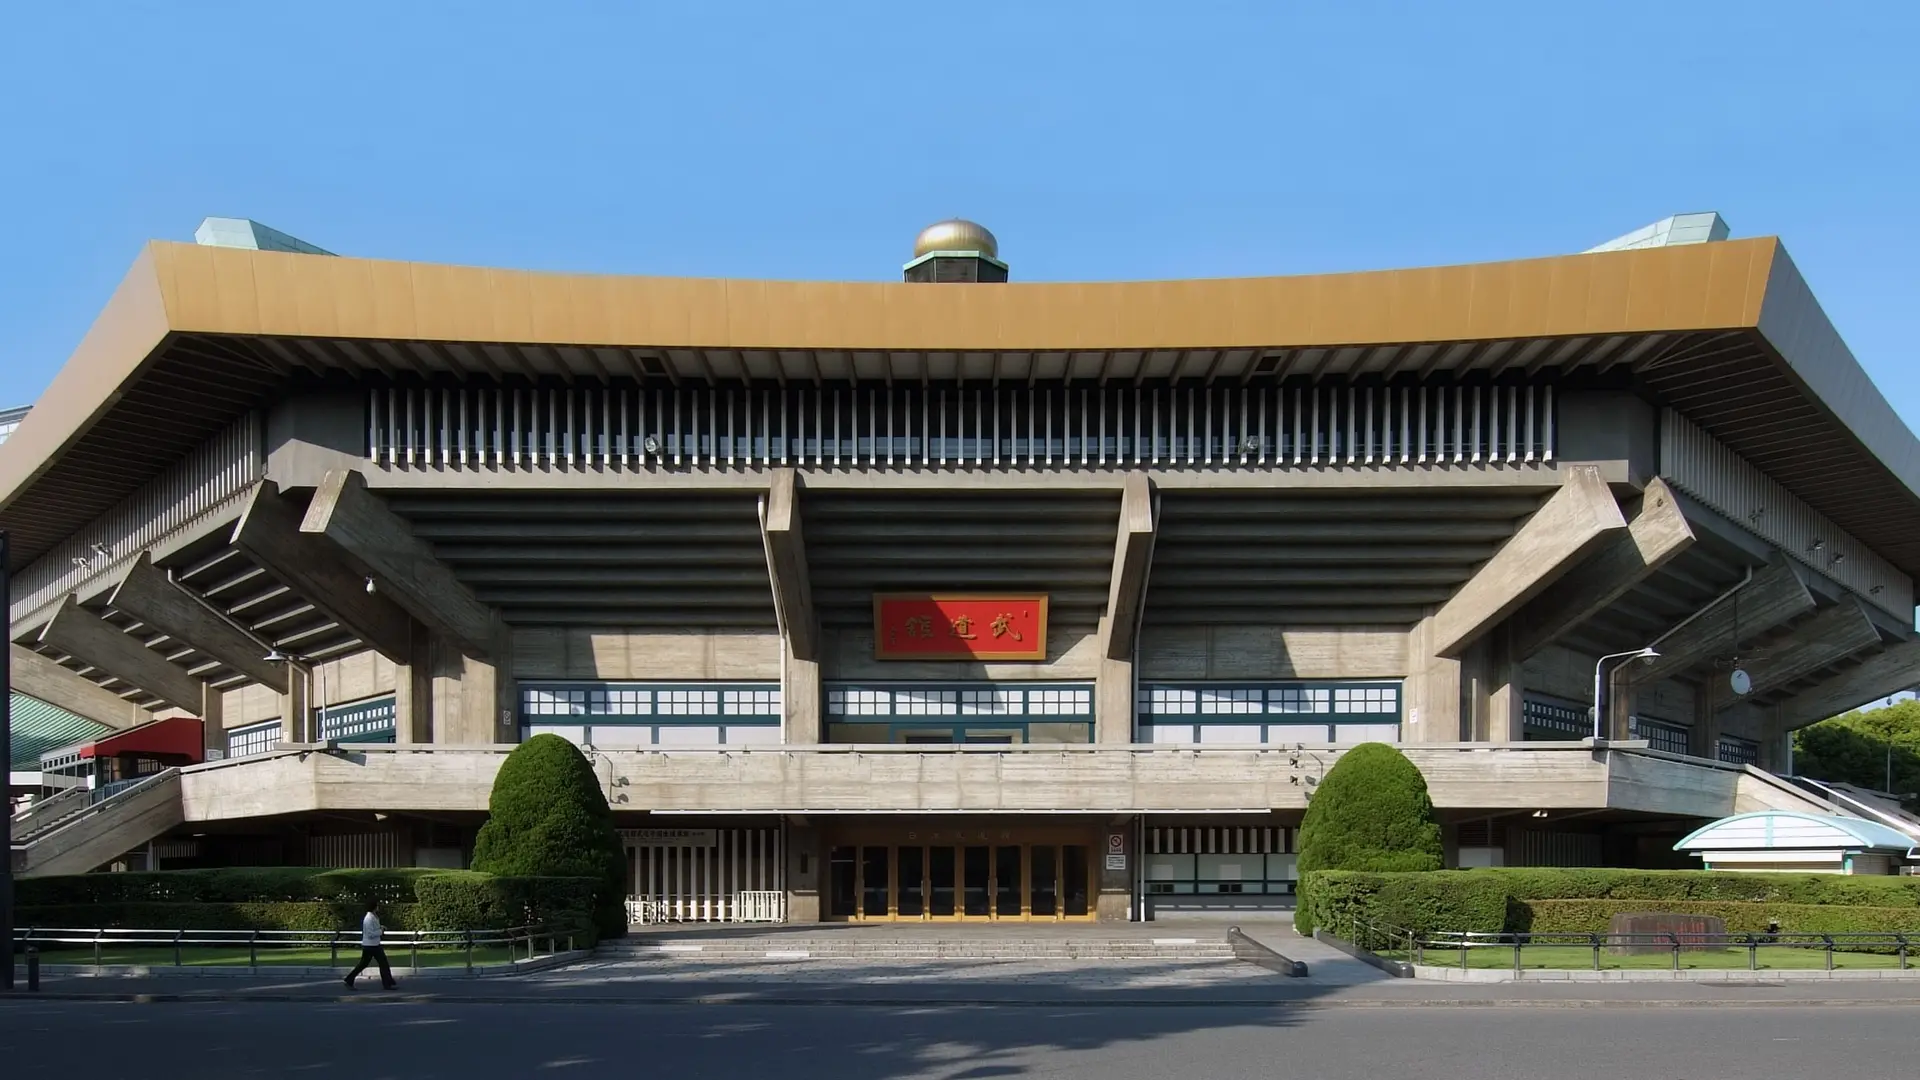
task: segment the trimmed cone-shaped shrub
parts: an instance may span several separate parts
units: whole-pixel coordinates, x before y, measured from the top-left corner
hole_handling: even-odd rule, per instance
[[[518,747],[503,762],[490,792],[489,816],[476,841],[473,869],[498,875],[589,878],[602,883],[594,902],[596,928],[601,937],[614,937],[625,933],[626,861],[608,803],[590,763],[574,745],[553,734],[538,734]]]
[[[1398,750],[1381,742],[1358,745],[1341,756],[1314,790],[1300,830],[1298,868],[1302,877],[1322,869],[1383,872],[1439,870],[1444,862],[1442,837],[1424,777],[1410,760]],[[1295,921],[1301,933],[1311,933],[1316,921],[1312,889],[1302,889]]]

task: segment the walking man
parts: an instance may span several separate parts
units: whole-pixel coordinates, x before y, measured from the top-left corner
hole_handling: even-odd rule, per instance
[[[384,989],[393,990],[397,985],[391,973],[388,959],[382,944],[383,929],[377,914],[377,901],[369,900],[362,922],[361,933],[362,954],[358,963],[342,980],[349,989],[354,989],[356,978],[371,964],[377,964]]]

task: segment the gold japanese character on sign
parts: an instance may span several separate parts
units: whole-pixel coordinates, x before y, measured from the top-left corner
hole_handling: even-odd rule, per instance
[[[978,636],[972,630],[973,620],[968,616],[962,615],[952,620],[951,629],[952,636],[959,639],[972,640]]]
[[[905,621],[905,632],[909,638],[930,639],[934,637],[933,622],[931,615],[909,616]]]
[[[1024,640],[1023,634],[1011,627],[1012,614],[1002,613],[993,618],[990,628],[993,637],[998,638],[1010,635],[1014,641],[1019,642]]]

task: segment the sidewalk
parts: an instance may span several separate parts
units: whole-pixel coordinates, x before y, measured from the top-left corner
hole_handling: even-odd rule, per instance
[[[935,965],[816,962],[738,964],[709,962],[593,961],[518,978],[405,980],[397,992],[345,991],[336,977],[195,978],[191,976],[47,977],[37,999],[151,1002],[328,1002],[547,1005],[739,1005],[940,1007],[969,1006],[1370,1008],[1385,1007],[1632,1007],[1666,1003],[1708,1006],[1920,1005],[1920,986],[1884,981],[1789,984],[1762,978],[1740,983],[1481,984],[1357,977],[1327,962],[1308,979],[1285,978],[1244,963],[1062,965],[1013,962],[973,962]],[[12,1000],[35,1000],[21,989]]]

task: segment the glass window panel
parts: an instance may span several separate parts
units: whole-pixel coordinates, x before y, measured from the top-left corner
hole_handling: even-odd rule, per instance
[[[884,917],[889,914],[889,888],[891,881],[890,859],[891,849],[884,846],[868,846],[861,849],[862,877],[861,902],[861,915],[868,918]]]
[[[1080,917],[1089,914],[1090,867],[1088,847],[1081,845],[1067,845],[1062,848],[1061,892],[1064,914],[1069,917]]]
[[[1395,743],[1399,740],[1398,724],[1336,724],[1333,730],[1333,744],[1342,746],[1353,745],[1366,742],[1378,742]]]
[[[1209,745],[1259,745],[1262,741],[1262,726],[1257,724],[1245,725],[1236,724],[1228,725],[1215,725],[1199,725],[1199,743]]]
[[[590,741],[594,746],[606,748],[629,748],[651,746],[654,742],[654,728],[649,725],[621,724],[595,724],[590,730]]]
[[[1195,741],[1193,725],[1171,724],[1154,724],[1143,728],[1152,744],[1189,744]]]
[[[855,849],[851,847],[835,847],[830,850],[827,876],[830,915],[845,918],[857,915],[857,867]]]
[[[773,725],[733,725],[724,729],[724,742],[729,746],[779,745],[782,741],[781,728]]]
[[[716,746],[721,744],[719,727],[700,725],[663,725],[658,730],[658,746]]]
[[[1145,871],[1149,881],[1166,881],[1191,880],[1195,875],[1195,856],[1190,854],[1151,854],[1146,856]]]
[[[926,849],[916,846],[898,848],[896,891],[897,914],[902,917],[920,917],[925,909],[924,875]]]

